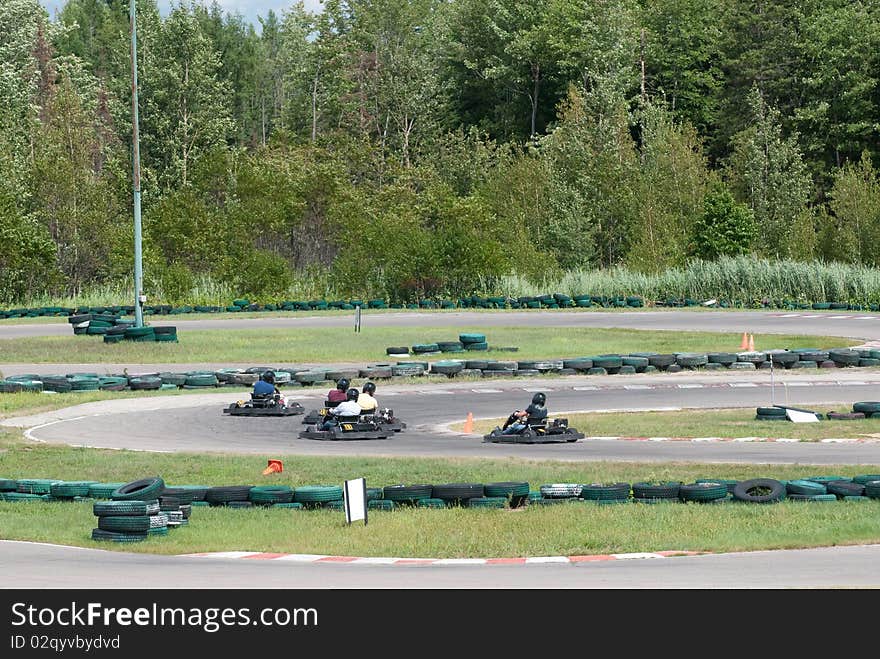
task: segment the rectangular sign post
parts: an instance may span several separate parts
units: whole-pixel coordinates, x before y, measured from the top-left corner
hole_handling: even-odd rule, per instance
[[[355,320],[354,329],[356,333],[359,333],[361,328],[361,306],[357,305],[355,308]]]
[[[349,525],[352,521],[363,520],[365,525],[367,524],[367,502],[365,478],[344,481],[344,508],[346,517],[346,521]]]

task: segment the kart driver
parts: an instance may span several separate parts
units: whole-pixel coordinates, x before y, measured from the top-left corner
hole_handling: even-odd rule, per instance
[[[545,406],[546,402],[546,395],[543,393],[536,393],[533,397],[530,405],[524,410],[517,410],[510,415],[506,421],[502,429],[502,434],[509,435],[516,434],[522,431],[528,425],[540,425],[546,421],[548,413]]]
[[[336,388],[331,390],[327,395],[326,401],[337,404],[348,399],[346,393],[349,387],[349,380],[341,377],[336,384]]]
[[[359,417],[361,414],[361,409],[358,403],[359,391],[354,388],[349,388],[346,393],[346,400],[328,410],[328,415],[321,425],[320,430],[328,430],[338,424],[338,417]]]
[[[363,386],[357,401],[361,409],[363,414],[374,414],[378,407],[378,401],[373,397],[376,387],[373,382],[366,382]]]
[[[280,391],[275,385],[275,372],[270,370],[263,373],[260,379],[254,385],[253,396],[257,397],[270,396],[277,394],[279,395],[279,402],[282,406],[286,406],[287,402],[285,398]]]

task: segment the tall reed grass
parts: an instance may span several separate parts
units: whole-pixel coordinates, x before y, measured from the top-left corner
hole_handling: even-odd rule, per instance
[[[753,304],[765,299],[776,301],[787,300],[797,303],[828,302],[842,302],[865,305],[880,302],[880,269],[850,264],[757,259],[751,256],[721,258],[715,261],[693,261],[684,267],[655,274],[645,274],[621,268],[601,270],[574,270],[557,277],[536,281],[520,275],[510,275],[488,285],[492,293],[514,297],[554,293],[605,296],[639,295],[648,300],[664,300],[670,298],[690,298],[703,301],[714,298]]]
[[[653,274],[637,272],[622,267],[600,270],[572,270],[558,276],[537,280],[516,274],[475,282],[474,291],[462,291],[449,297],[477,292],[483,295],[517,297],[556,293],[572,295],[583,294],[612,297],[621,296],[640,296],[649,301],[688,298],[699,300],[717,299],[740,303],[745,306],[759,306],[762,300],[802,303],[823,302],[841,302],[866,305],[880,303],[880,269],[850,264],[757,259],[751,256],[721,257],[715,261],[693,261],[684,267]],[[129,303],[134,297],[132,281],[128,279],[92,287],[77,295],[38,297],[24,301],[0,302],[0,307],[87,306],[109,306]],[[243,295],[230,284],[205,275],[197,275],[188,293],[177,293],[173,299],[160,288],[147,290],[148,304],[177,304],[226,306]],[[298,276],[290,287],[277,299],[251,300],[265,303],[285,300],[342,299],[326,277],[317,272]]]

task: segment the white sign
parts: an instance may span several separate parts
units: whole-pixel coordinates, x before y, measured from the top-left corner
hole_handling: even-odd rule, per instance
[[[786,415],[788,419],[796,423],[813,422],[818,422],[819,420],[816,414],[812,413],[799,411],[790,409],[786,409]]]
[[[367,524],[367,503],[365,478],[344,481],[344,505],[346,520],[349,525],[352,521],[363,520]]]

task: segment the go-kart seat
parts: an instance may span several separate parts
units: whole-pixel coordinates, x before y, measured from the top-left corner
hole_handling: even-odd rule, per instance
[[[325,408],[334,408],[342,401],[335,401],[325,400],[324,405]]]

